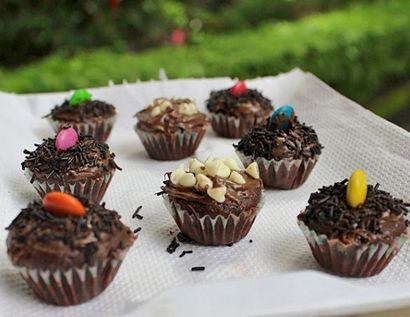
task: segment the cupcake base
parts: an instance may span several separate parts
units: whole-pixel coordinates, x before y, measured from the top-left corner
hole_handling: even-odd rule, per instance
[[[36,177],[30,170],[26,170],[25,174],[27,178],[32,184],[40,196],[43,197],[49,192],[55,191],[64,192],[74,195],[81,196],[87,198],[91,202],[99,203],[103,198],[115,172],[115,170],[112,170],[103,176],[91,177],[78,180],[74,181],[68,181],[58,182],[52,179],[46,180],[41,179]]]
[[[142,130],[135,126],[135,129],[150,158],[161,161],[178,160],[192,156],[195,152],[204,136],[206,131],[205,127],[192,132],[179,132],[167,135],[165,133],[153,132],[147,132]]]
[[[256,117],[252,116],[249,118],[238,118],[231,116],[226,115],[217,113],[211,113],[212,127],[217,135],[226,138],[230,138],[237,139],[242,137],[249,132],[252,127],[257,124],[266,122],[267,117]]]
[[[256,161],[258,165],[260,173],[260,176],[263,181],[264,186],[267,187],[282,189],[293,189],[302,185],[306,180],[310,174],[318,160],[319,156],[315,156],[314,158],[306,159],[283,159],[279,161],[273,160],[268,160],[262,157],[259,157],[254,160],[251,156],[245,156],[242,152],[236,151],[236,153],[244,165],[246,167],[254,161]]]
[[[76,122],[63,121],[55,120],[50,117],[49,116],[48,120],[50,124],[56,133],[58,133],[62,127],[71,127],[75,129],[79,134],[84,135],[90,135],[94,137],[97,141],[102,142],[106,142],[110,134],[117,117],[117,115],[112,116],[107,118],[99,118],[91,119],[87,121],[78,123]]]
[[[329,239],[324,235],[318,235],[315,231],[311,230],[302,222],[298,221],[299,226],[307,239],[313,255],[319,265],[329,272],[344,276],[353,277],[367,277],[375,275],[381,272],[390,262],[399,251],[403,244],[407,241],[408,235],[408,231],[397,237],[388,244],[383,242],[373,243],[369,243],[361,245],[351,244],[346,245],[336,239]]]
[[[92,266],[88,266],[81,268],[74,268],[67,270],[38,270],[18,267],[20,274],[37,297],[47,303],[60,306],[76,305],[87,301],[102,293],[115,277],[128,250],[123,250],[118,260],[114,259],[110,259],[103,262],[99,262]]]
[[[207,215],[201,217],[194,212],[185,210],[178,204],[171,201],[168,196],[164,195],[164,204],[173,217],[181,232],[199,244],[204,245],[228,245],[239,241],[247,235],[254,222],[257,215],[265,203],[263,197],[258,205],[252,209],[242,213],[238,216],[231,214],[226,217],[219,215],[213,218]]]

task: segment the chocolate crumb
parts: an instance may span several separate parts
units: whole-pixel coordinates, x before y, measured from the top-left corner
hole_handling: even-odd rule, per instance
[[[185,252],[185,250],[178,256],[181,258],[187,254],[190,254],[194,252],[191,250],[186,250]]]
[[[169,254],[173,254],[180,245],[177,241],[176,237],[175,239],[174,237],[170,244],[167,248],[166,250]]]
[[[253,243],[253,240],[251,239],[250,238],[249,243]]]

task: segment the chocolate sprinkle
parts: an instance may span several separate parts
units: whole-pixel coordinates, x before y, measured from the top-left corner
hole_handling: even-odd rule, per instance
[[[297,118],[296,118],[287,131],[279,129],[270,130],[266,125],[258,125],[252,128],[250,132],[242,138],[237,145],[233,145],[237,150],[241,152],[246,156],[250,156],[254,159],[262,157],[268,160],[274,159],[279,160],[285,157],[291,157],[295,159],[304,158],[311,158],[317,155],[321,154],[321,149],[323,148],[319,142],[317,135],[314,129],[298,122]]]
[[[179,258],[181,258],[187,254],[191,254],[194,252],[191,250],[185,250],[187,251],[183,251],[179,256]]]
[[[409,224],[405,219],[408,212],[407,208],[408,204],[399,199],[393,198],[389,193],[379,189],[379,183],[374,186],[368,184],[368,191],[366,201],[363,205],[356,208],[349,207],[346,200],[347,178],[341,182],[338,182],[331,186],[325,186],[321,188],[316,192],[311,194],[305,211],[298,215],[298,220],[303,221],[306,226],[320,234],[324,234],[329,238],[337,238],[347,242],[353,240],[359,242],[367,242],[372,241],[377,238],[390,240],[392,237],[393,230],[400,231],[397,235],[401,234]]]
[[[80,122],[84,121],[87,119],[98,117],[104,117],[111,116],[115,114],[115,107],[112,105],[102,101],[96,100],[86,101],[74,106],[70,105],[68,100],[65,100],[62,104],[54,107],[44,118],[48,117],[52,117],[53,119],[60,120],[64,117],[68,117],[71,119],[77,119],[74,121]],[[72,121],[74,120],[66,120],[68,121]]]
[[[142,228],[140,227],[137,228],[133,230],[135,231],[132,232],[137,233],[140,231],[141,231]]]
[[[142,208],[142,206],[139,206],[135,211],[132,216],[132,218],[136,218],[140,220],[143,219],[143,216],[139,215],[139,213]]]
[[[98,142],[92,136],[79,136],[79,140],[77,144],[70,148],[64,151],[57,151],[55,144],[55,138],[44,139],[43,143],[35,146],[38,147],[33,151],[23,150],[26,155],[26,159],[22,164],[22,170],[28,169],[35,174],[41,174],[46,175],[46,178],[62,179],[67,175],[73,172],[83,172],[85,168],[90,169],[97,168],[103,171],[108,171],[112,169],[122,169],[114,162],[115,154],[111,153],[107,144]]]
[[[192,266],[191,271],[204,271],[205,269],[205,267],[203,266],[199,266],[195,267],[193,267]]]

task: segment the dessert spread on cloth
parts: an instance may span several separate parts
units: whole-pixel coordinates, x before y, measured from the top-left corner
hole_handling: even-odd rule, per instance
[[[207,246],[231,246],[247,236],[264,205],[266,188],[291,190],[303,185],[312,171],[322,153],[323,147],[314,128],[300,121],[292,105],[286,104],[275,110],[270,100],[257,90],[249,88],[245,81],[239,80],[231,87],[211,92],[206,103],[208,114],[199,111],[193,98],[158,97],[144,109],[136,113],[137,122],[134,127],[149,157],[160,161],[188,159],[187,167],[182,163],[176,168],[158,173],[158,185],[163,175],[164,179],[159,194],[179,229],[167,250],[171,255],[182,242]],[[7,255],[37,297],[48,303],[56,305],[72,305],[82,303],[100,294],[113,280],[128,250],[137,238],[142,226],[132,230],[120,220],[121,216],[115,211],[107,209],[101,201],[116,170],[121,170],[106,142],[115,121],[116,108],[109,103],[93,99],[92,94],[83,88],[76,91],[60,105],[54,107],[47,116],[58,134],[53,138],[47,138],[32,151],[24,150],[25,158],[21,167],[42,199],[29,203],[8,226]],[[357,169],[348,179],[320,188],[311,194],[305,207],[295,219],[301,230],[316,261],[328,272],[344,276],[367,277],[380,273],[398,253],[407,239],[410,225],[407,219],[409,204],[374,185],[368,184],[365,170]],[[234,158],[209,157],[203,162],[194,156],[211,123],[217,136],[240,139],[233,146],[243,166]],[[132,220],[142,220],[140,205],[131,216]],[[201,275],[206,266],[191,266],[191,271]],[[193,250],[183,250],[179,257],[194,256]]]

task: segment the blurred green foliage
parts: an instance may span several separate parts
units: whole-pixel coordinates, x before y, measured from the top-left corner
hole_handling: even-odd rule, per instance
[[[372,102],[372,110],[380,116],[384,117],[388,117],[392,114],[398,113],[408,108],[410,114],[410,81],[408,81],[392,89],[386,94]],[[410,118],[404,118],[410,125]]]
[[[115,51],[138,51],[167,43],[171,32],[175,28],[182,28],[194,34],[201,32],[208,33],[251,28],[263,22],[292,19],[314,12],[340,7],[358,0],[306,0],[302,1],[290,0],[200,0],[143,0],[139,1],[119,0],[61,0],[57,2],[53,0],[1,0],[0,5],[0,65],[11,67],[27,63],[59,50],[71,55],[82,49],[109,48]]]
[[[10,66],[26,63],[56,50],[73,53],[82,48],[108,47],[117,51],[123,51],[127,49],[137,50],[163,43],[166,39],[171,29],[175,27],[184,27],[187,23],[187,9],[180,1],[172,0],[123,1],[115,8],[110,8],[108,0],[58,0],[44,0],[40,1],[32,0],[0,0],[0,64]]]
[[[352,4],[360,2],[364,3],[369,2],[374,2],[374,0],[279,0],[234,0],[219,6],[218,15],[209,10],[200,10],[204,8],[199,7],[196,13],[197,17],[203,20],[205,24],[205,28],[207,32],[211,32],[231,30],[237,30],[251,28],[262,23],[296,19],[318,12],[332,10]],[[218,3],[224,3],[224,0]]]
[[[346,95],[359,101],[365,103],[392,79],[402,78],[408,75],[410,68],[410,57],[408,53],[410,45],[410,20],[407,15],[410,10],[410,2],[405,0],[398,0],[370,5],[355,6],[341,11],[311,16],[295,22],[273,23],[264,25],[253,31],[243,31],[228,35],[199,35],[196,40],[197,44],[179,48],[164,47],[139,54],[120,54],[105,50],[100,50],[90,53],[85,52],[79,53],[70,58],[62,54],[56,55],[34,64],[24,67],[13,72],[4,72],[0,74],[0,89],[8,91],[23,92],[54,91],[93,86],[106,85],[109,78],[119,83],[123,79],[131,80],[156,78],[160,67],[165,67],[169,78],[225,76],[244,78],[274,74],[298,67],[312,72]]]

